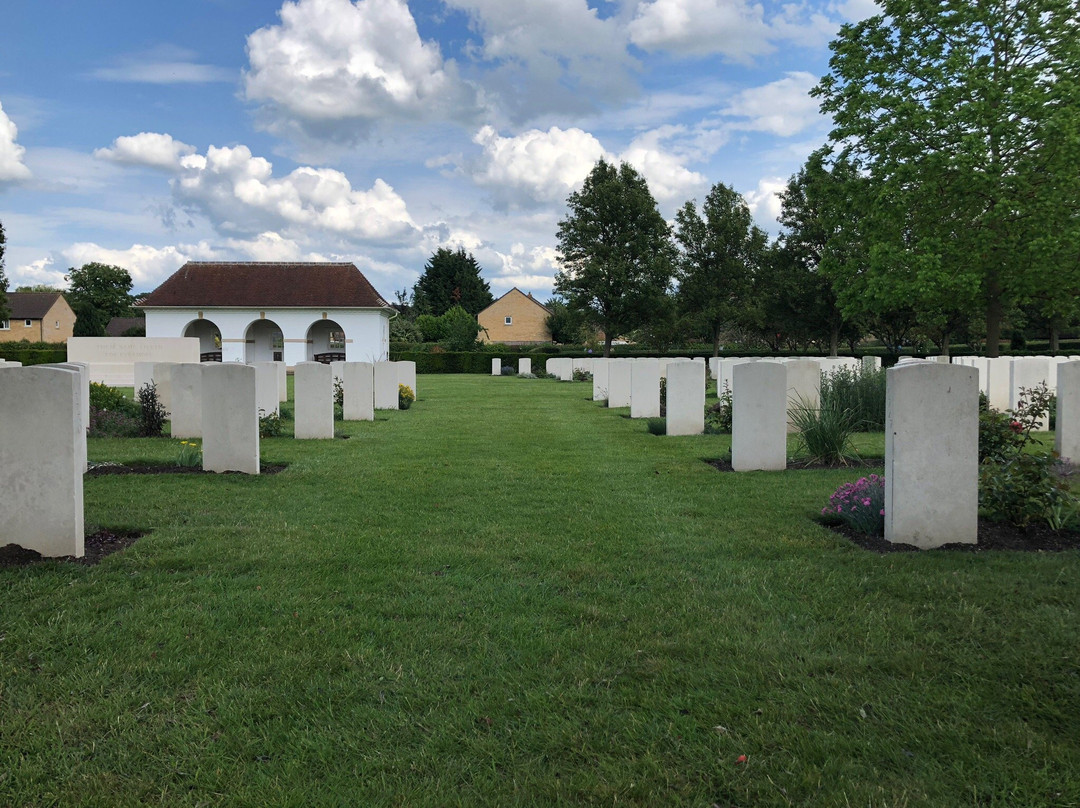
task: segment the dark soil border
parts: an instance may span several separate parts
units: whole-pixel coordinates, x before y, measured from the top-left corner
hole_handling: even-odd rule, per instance
[[[102,529],[84,538],[84,556],[77,558],[73,556],[51,557],[44,557],[36,551],[24,548],[17,544],[12,543],[0,548],[0,568],[11,567],[21,567],[48,561],[57,561],[88,566],[94,566],[111,554],[124,550],[149,532],[120,529]]]
[[[124,465],[107,465],[93,466],[86,471],[84,476],[97,477],[97,476],[182,474],[197,475],[216,475],[220,472],[206,471],[199,467],[183,467],[175,465]],[[287,468],[287,464],[261,464],[260,469],[260,474],[265,475],[277,474]],[[219,473],[231,475],[244,473],[236,471],[228,471]]]
[[[915,552],[955,551],[969,553],[994,551],[1045,552],[1063,552],[1080,549],[1080,531],[1054,531],[1045,525],[1030,525],[1025,528],[1018,528],[1008,524],[979,518],[976,544],[956,543],[947,544],[933,550],[923,550],[913,545],[888,542],[883,536],[870,536],[855,530],[844,524],[833,523],[822,519],[813,520],[862,548],[880,554]]]

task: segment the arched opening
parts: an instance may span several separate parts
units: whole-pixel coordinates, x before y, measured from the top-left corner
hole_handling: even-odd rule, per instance
[[[248,328],[245,335],[245,361],[249,363],[260,361],[283,361],[284,351],[284,341],[283,334],[279,326],[271,320],[261,319],[253,322]]]
[[[327,319],[319,320],[312,324],[308,331],[307,338],[307,360],[328,363],[332,361],[345,361],[346,355],[346,341],[344,329],[337,322]]]
[[[204,362],[213,361],[222,362],[221,334],[220,329],[211,321],[203,319],[197,319],[188,324],[185,328],[182,336],[192,338],[198,338],[200,342],[200,361]]]

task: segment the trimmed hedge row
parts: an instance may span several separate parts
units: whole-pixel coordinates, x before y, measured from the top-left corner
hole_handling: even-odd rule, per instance
[[[520,358],[532,359],[531,365],[534,373],[546,368],[547,355],[528,352],[452,352],[431,353],[423,352],[391,351],[390,356],[391,361],[415,361],[417,373],[458,373],[491,375],[491,359],[500,359],[503,365],[510,365],[516,369]]]
[[[0,343],[0,358],[7,361],[20,362],[23,366],[54,363],[62,363],[67,361],[67,346],[62,344],[48,347],[40,347],[34,344],[14,343]]]

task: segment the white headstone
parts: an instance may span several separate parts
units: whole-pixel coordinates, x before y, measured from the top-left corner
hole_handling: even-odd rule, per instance
[[[788,380],[788,404],[789,410],[798,407],[805,407],[815,410],[820,409],[820,395],[821,375],[820,364],[813,360],[796,360],[785,363]],[[796,431],[793,422],[789,419],[788,431]]]
[[[518,374],[531,374],[531,358],[519,358],[518,369]]]
[[[343,381],[343,372],[344,360],[338,361],[331,361],[329,365],[332,375],[332,380],[335,384]]]
[[[153,382],[153,374],[154,362],[144,362],[140,361],[133,364],[133,373],[134,383],[133,387],[134,395],[137,401],[139,391],[146,385]]]
[[[72,363],[60,363],[45,366],[50,367],[55,367],[72,371],[77,373],[79,377],[79,412],[80,422],[78,426],[78,434],[82,436],[77,449],[80,455],[82,467],[84,471],[88,468],[86,440],[90,423],[89,402],[89,385],[90,381],[89,366],[85,363],[70,362]]]
[[[278,399],[279,403],[288,402],[287,375],[287,366],[284,361],[274,362],[277,369],[278,387]]]
[[[589,357],[582,358],[575,358],[571,360],[571,372],[572,374],[578,371],[592,373],[593,362],[593,358]]]
[[[294,366],[294,400],[295,414],[294,437],[298,439],[334,439],[334,408],[333,371],[329,365],[317,362],[301,362]]]
[[[607,362],[608,370],[608,408],[630,407],[632,360],[622,358],[620,359],[611,359]]]
[[[366,362],[346,362],[344,369],[343,396],[343,419],[347,421],[374,421],[374,364]]]
[[[975,368],[924,362],[894,367],[887,371],[886,404],[885,499],[885,539],[930,549],[949,543],[976,543],[978,527],[978,380]]]
[[[735,471],[764,470],[785,470],[787,462],[787,374],[785,366],[777,363],[758,362],[740,364],[733,369],[733,378],[736,392],[732,394],[732,466]]]
[[[631,418],[648,418],[660,416],[660,360],[646,358],[635,360],[631,366],[631,389],[630,412]]]
[[[202,452],[204,470],[217,472],[236,471],[251,474],[259,474],[259,427],[256,403],[256,371],[254,367],[235,362],[223,363],[210,362],[202,364],[203,441]]]
[[[1055,429],[1055,449],[1062,458],[1073,463],[1080,463],[1080,361],[1071,361],[1059,365],[1057,377],[1057,407]]]
[[[279,363],[271,361],[252,362],[256,372],[257,408],[262,416],[280,414],[280,405],[278,369]]]
[[[172,403],[171,370],[175,363],[169,362],[158,362],[153,364],[152,369],[152,379],[155,385],[158,401],[167,411],[171,412]]]
[[[416,367],[416,362],[409,360],[395,362],[398,368],[399,384],[403,384],[409,387],[414,394],[416,401],[420,398],[417,388]]]
[[[705,363],[689,361],[668,363],[667,368],[666,399],[666,435],[693,435],[702,434],[704,429],[705,379]]]
[[[395,363],[387,361],[374,362],[375,410],[399,410],[398,370]],[[294,381],[294,396],[295,394],[295,379]]]
[[[609,384],[608,373],[608,368],[610,360],[606,358],[595,358],[592,365],[593,381],[593,401],[605,401],[608,397],[608,388]]]
[[[81,426],[81,374],[70,368],[31,366],[5,369],[0,391],[0,545],[14,543],[49,557],[70,555],[80,557],[84,554],[83,475],[85,468],[85,433]]]
[[[202,366],[198,363],[179,363],[174,365],[171,371],[172,396],[171,425],[171,435],[175,438],[202,438]]]
[[[1006,357],[987,358],[987,386],[986,390],[991,408],[1000,411],[1005,411],[1011,407],[1011,368],[1013,357]]]
[[[1030,390],[1044,383],[1052,392],[1055,379],[1051,375],[1050,363],[1046,357],[1019,357],[1014,359],[1011,365],[1010,384],[1010,408],[1016,410],[1025,398],[1021,393],[1022,389]],[[1044,416],[1038,423],[1038,429],[1046,430],[1048,426],[1048,417]]]
[[[500,358],[493,358],[491,361],[491,376],[501,376],[501,368],[502,366]]]
[[[879,371],[881,368],[881,357],[877,356],[871,356],[867,355],[862,357],[861,364],[864,372]]]

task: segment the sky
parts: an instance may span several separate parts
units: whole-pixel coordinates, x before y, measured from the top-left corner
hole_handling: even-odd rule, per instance
[[[827,136],[829,124],[808,92],[828,69],[829,46],[841,25],[876,13],[873,0],[399,0],[175,0],[12,0],[0,28],[0,222],[5,227],[8,287],[43,283],[63,288],[66,270],[94,261],[122,266],[132,274],[135,293],[151,291],[188,260],[353,261],[387,300],[412,287],[435,249],[462,247],[476,257],[496,297],[515,287],[547,300],[558,268],[556,231],[568,200],[600,157],[630,163],[646,178],[665,218],[722,182],[742,193],[760,226],[777,234],[778,192]]]

